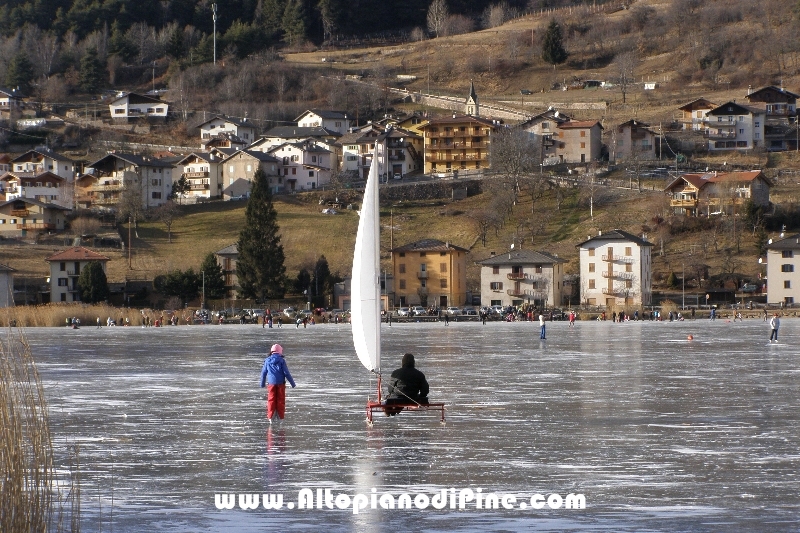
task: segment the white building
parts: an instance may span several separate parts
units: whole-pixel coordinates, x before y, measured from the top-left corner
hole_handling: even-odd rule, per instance
[[[248,145],[256,140],[256,126],[245,118],[239,119],[218,115],[198,125],[201,135],[201,141],[207,141],[225,133],[233,134]]]
[[[82,269],[86,267],[91,261],[99,261],[106,273],[106,264],[109,258],[83,247],[76,247],[54,254],[45,260],[50,263],[50,282],[51,302],[73,302],[80,301],[80,293],[78,285],[78,280]]]
[[[169,104],[160,100],[159,98],[135,93],[122,93],[109,104],[109,109],[112,119],[149,118],[166,118],[169,108]]]
[[[764,130],[766,115],[766,104],[757,104],[743,105],[732,101],[721,105],[707,113],[705,121],[705,135],[708,140],[708,149],[712,151],[727,150],[747,150],[764,146]]]
[[[259,167],[267,175],[269,189],[274,193],[282,191],[284,187],[284,179],[279,173],[279,162],[273,155],[257,150],[241,150],[234,153],[222,162],[220,174],[220,181],[222,185],[222,194],[225,199],[248,197],[251,191],[253,179]]]
[[[180,176],[186,178],[189,183],[190,189],[185,196],[191,203],[220,197],[222,193],[221,168],[223,159],[215,153],[196,152],[188,155],[178,162],[178,169]]]
[[[73,203],[72,192],[72,187],[67,185],[67,179],[48,171],[34,175],[30,175],[26,173],[20,173],[10,172],[0,177],[0,188],[6,193],[6,200],[11,200],[19,198],[31,198],[43,203],[54,203],[71,209]]]
[[[478,262],[481,267],[481,302],[486,305],[518,306],[524,304],[534,304],[538,307],[552,307],[562,304],[564,268],[566,261],[546,252],[529,250],[511,250]]]
[[[625,305],[639,306],[652,304],[652,270],[651,253],[652,243],[622,230],[616,229],[606,233],[599,232],[597,236],[589,238],[578,245],[580,262],[580,295],[582,304],[611,307]]]
[[[313,109],[306,111],[295,119],[299,127],[321,127],[341,135],[348,132],[351,124],[351,121],[345,112]]]
[[[280,167],[280,173],[285,181],[285,190],[290,191],[298,191],[315,189],[330,182],[333,160],[333,154],[329,150],[320,147],[311,141],[299,143],[285,143],[270,149],[267,153],[278,160]]]
[[[46,172],[51,172],[63,178],[71,183],[75,175],[75,165],[72,160],[53,151],[44,147],[37,147],[36,149],[30,150],[10,161],[10,171],[17,173],[25,173],[31,176],[40,174]]]
[[[145,208],[156,207],[167,202],[171,193],[173,180],[172,175],[173,167],[171,163],[162,159],[146,157],[141,155],[122,153],[111,153],[87,166],[87,171],[96,178],[97,183],[91,185],[89,193],[94,193],[97,197],[96,204],[117,204],[122,191],[131,187],[137,187],[141,188],[142,204]]]
[[[767,302],[775,304],[781,303],[792,304],[796,301],[800,302],[800,234],[796,234],[774,242],[767,246]]]

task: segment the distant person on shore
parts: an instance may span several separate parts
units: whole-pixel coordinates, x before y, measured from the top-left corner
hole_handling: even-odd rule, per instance
[[[575,325],[575,323],[576,315],[574,310],[570,310],[569,317],[569,327],[574,327]]]
[[[778,330],[780,326],[780,321],[779,317],[776,312],[772,318],[771,317],[769,324],[771,329],[770,340],[771,343],[774,337],[774,339],[777,344],[778,340]]]
[[[260,385],[262,389],[267,385],[267,400],[266,407],[268,420],[272,423],[273,417],[277,414],[280,420],[284,420],[285,410],[285,384],[287,379],[293,388],[296,386],[284,358],[282,345],[275,344],[271,346],[269,358],[267,357],[262,368]]]
[[[394,370],[391,375],[388,388],[388,396],[386,402],[387,406],[394,404],[428,404],[429,385],[424,374],[415,367],[415,359],[412,353],[407,353],[403,355],[401,362],[401,368]],[[402,408],[395,408],[387,407],[384,409],[386,416],[393,416],[402,411]]]

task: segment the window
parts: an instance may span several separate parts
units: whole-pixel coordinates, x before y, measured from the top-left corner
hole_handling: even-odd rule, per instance
[[[152,192],[151,198],[154,199],[161,199],[162,197],[162,193],[160,192]]]
[[[633,284],[632,280],[626,280],[625,283],[626,288],[632,288]]]
[[[445,278],[441,278],[440,281],[440,288],[446,289],[447,287],[447,279]]]
[[[586,144],[585,142],[581,142],[580,144],[580,148],[584,149],[586,148]]]
[[[65,293],[61,293],[60,297],[60,301],[65,302],[67,301],[67,294]]]
[[[404,280],[399,280],[399,289],[404,290],[406,289],[406,281]]]
[[[793,304],[794,302],[794,298],[792,297],[785,297],[784,299],[784,303],[788,305],[789,304]]]
[[[358,157],[354,155],[348,155],[346,159],[348,160],[346,161],[357,161]]]
[[[296,171],[297,169],[293,167],[291,170],[292,170],[292,175],[296,175]]]
[[[401,275],[402,274],[406,273],[406,265],[404,264],[399,264],[398,267],[398,271]]]
[[[781,265],[781,272],[794,272],[794,265],[792,264],[785,264]]]
[[[298,155],[292,155],[291,157],[291,161],[296,162],[300,159],[299,158]]]
[[[232,174],[234,173],[234,167],[233,165],[229,165],[229,173]]]
[[[754,135],[754,139],[760,139],[760,134],[759,132],[755,132]]]
[[[161,186],[160,179],[152,179],[151,181],[151,185],[154,186]]]
[[[503,283],[501,282],[491,282],[490,285],[490,290],[497,291],[502,291],[503,287]]]
[[[499,266],[493,266],[492,269],[493,269],[492,273],[496,275],[497,274],[499,274]]]
[[[627,263],[626,266],[626,272],[632,272],[632,267],[634,266],[630,263]]]
[[[625,255],[627,256],[631,256],[632,254],[632,247],[625,247]]]
[[[399,257],[405,257],[405,253],[404,252],[400,252],[399,255]]]
[[[790,289],[791,287],[791,281],[789,280],[785,280],[784,283],[784,289]]]
[[[593,279],[589,279],[588,281],[589,289],[595,289],[595,280]]]
[[[117,108],[117,109],[114,110],[115,115],[116,114],[124,114],[126,110]]]
[[[422,272],[426,272],[427,270],[427,265],[425,263],[421,263],[423,264],[420,264],[420,271]]]
[[[60,271],[66,271],[66,263],[64,262],[60,262]]]
[[[755,122],[754,124],[755,128],[759,128],[760,127],[760,123],[759,122]]]
[[[69,286],[68,285],[68,278],[58,278],[58,286],[63,287]]]
[[[251,172],[252,170],[252,166],[251,164],[247,164],[246,166],[246,170],[247,172]]]
[[[595,256],[595,249],[593,248],[589,248],[588,251],[588,256],[592,257]]]
[[[317,156],[313,155],[312,155],[311,159],[313,163],[317,162]]]
[[[586,132],[582,130],[581,132],[580,130],[580,137],[584,137],[586,136]]]
[[[588,266],[588,271],[591,273],[595,272],[595,263],[589,263]]]
[[[782,258],[792,258],[793,256],[793,251],[791,250],[783,250],[782,253]]]
[[[423,278],[424,279],[420,279],[420,284],[423,288],[427,287],[427,280]]]
[[[738,131],[739,134],[742,135],[744,134],[744,129],[742,128],[741,127]]]
[[[420,252],[420,257],[424,257],[426,256],[426,252]]]
[[[440,273],[447,273],[447,263],[440,263]]]

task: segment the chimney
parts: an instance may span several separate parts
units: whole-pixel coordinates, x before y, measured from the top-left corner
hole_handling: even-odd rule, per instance
[[[456,118],[456,114],[454,111],[452,118],[454,119]]]
[[[598,236],[602,236],[602,231],[600,230],[598,230]]]
[[[748,85],[748,89],[747,94],[748,96],[753,93],[753,90],[752,85]]]
[[[493,251],[491,251],[490,254],[491,257],[493,257],[497,254]]]

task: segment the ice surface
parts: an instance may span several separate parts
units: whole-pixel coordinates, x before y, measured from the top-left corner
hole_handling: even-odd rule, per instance
[[[90,531],[321,531],[774,531],[794,529],[800,517],[800,468],[798,321],[783,320],[780,345],[766,346],[769,330],[761,320],[739,323],[699,320],[679,323],[627,322],[579,322],[573,331],[565,323],[549,323],[545,342],[534,323],[394,324],[383,329],[383,372],[388,376],[405,352],[412,352],[431,383],[431,401],[447,402],[447,426],[441,427],[434,412],[377,417],[371,430],[364,422],[367,394],[374,395],[375,381],[356,358],[348,325],[317,325],[305,329],[246,326],[191,326],[156,328],[28,329],[48,398],[56,447],[80,444],[83,530]],[[518,495],[583,493],[588,504],[585,510],[449,510],[326,510],[216,510],[215,493],[281,493],[288,502],[305,488],[369,494],[373,486],[380,493],[432,493],[451,488]],[[264,418],[264,390],[257,385],[266,349],[275,342],[281,343],[298,388],[287,390],[287,420],[271,427]]]

